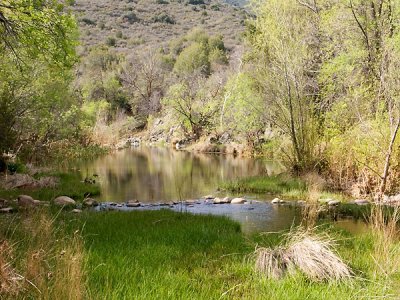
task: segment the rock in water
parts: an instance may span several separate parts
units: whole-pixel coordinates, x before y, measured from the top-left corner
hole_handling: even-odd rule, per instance
[[[129,200],[126,204],[127,207],[137,207],[141,206],[140,202],[137,200]]]
[[[97,201],[91,198],[86,198],[85,200],[84,198],[83,205],[83,206],[88,207],[95,207],[99,205]]]
[[[222,202],[225,203],[231,203],[231,199],[228,197],[226,197],[222,199]]]
[[[17,199],[17,202],[20,207],[31,207],[35,206],[35,201],[31,196],[25,195],[19,195]]]
[[[272,200],[271,203],[274,204],[279,204],[281,200],[278,198],[276,198]]]
[[[233,200],[232,198],[231,204],[243,204],[247,201],[245,199],[241,198],[234,198]]]
[[[213,203],[216,204],[222,204],[223,203],[221,198],[216,197],[215,199],[214,197]]]
[[[72,199],[72,198],[65,196],[60,196],[55,199],[54,200],[54,204],[58,206],[75,206],[76,204],[75,200]]]

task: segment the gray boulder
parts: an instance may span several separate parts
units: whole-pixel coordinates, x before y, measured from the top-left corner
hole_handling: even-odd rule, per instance
[[[235,198],[231,200],[231,204],[243,204],[247,201],[245,199],[241,198]]]
[[[127,207],[140,207],[141,205],[139,201],[137,200],[129,200],[126,204]]]
[[[84,207],[95,207],[99,205],[99,203],[95,200],[91,198],[88,198],[84,199],[83,203],[82,203]]]
[[[53,203],[58,206],[74,206],[76,205],[76,201],[69,197],[65,196],[60,196],[55,199],[54,199]]]
[[[15,210],[11,207],[5,207],[7,208],[2,208],[0,209],[0,213],[11,213]]]
[[[17,199],[17,202],[20,207],[25,207],[23,208],[31,207],[35,206],[35,201],[31,196],[25,195],[19,195]]]

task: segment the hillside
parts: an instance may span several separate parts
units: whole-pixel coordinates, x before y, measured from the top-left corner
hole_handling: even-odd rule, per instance
[[[81,33],[82,52],[86,52],[87,48],[94,45],[106,43],[120,51],[126,51],[130,49],[138,49],[162,44],[185,34],[195,27],[201,27],[211,34],[223,34],[226,47],[232,47],[239,43],[241,32],[243,31],[246,14],[242,8],[217,0],[189,0],[184,2],[171,0],[118,0],[114,1],[108,0],[76,0],[72,8],[78,20]],[[235,1],[237,6],[244,1]]]

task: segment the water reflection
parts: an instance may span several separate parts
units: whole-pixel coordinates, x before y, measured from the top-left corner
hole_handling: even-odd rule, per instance
[[[282,172],[283,168],[279,163],[275,162],[249,158],[240,158],[231,156],[191,153],[183,151],[175,151],[167,148],[153,147],[145,147],[136,149],[128,149],[111,154],[88,163],[82,168],[83,176],[90,176],[98,173],[101,187],[101,200],[124,201],[131,199],[137,199],[143,202],[153,202],[197,198],[215,191],[221,181],[250,176],[261,175],[270,175]]]

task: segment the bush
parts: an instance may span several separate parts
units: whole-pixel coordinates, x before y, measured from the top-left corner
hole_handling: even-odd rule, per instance
[[[131,12],[131,13],[124,15],[122,19],[123,19],[124,22],[127,22],[131,24],[135,23],[140,21],[140,20],[136,15],[135,13]]]
[[[183,50],[177,58],[175,65],[175,71],[179,73],[184,73],[188,74],[200,69],[202,73],[206,75],[210,73],[210,64],[208,58],[207,47],[203,44],[195,42]]]
[[[152,18],[152,21],[155,23],[159,23],[174,24],[176,23],[174,19],[170,16],[164,13],[157,15]]]
[[[193,5],[202,5],[206,3],[202,0],[188,0],[188,2],[186,3]]]
[[[96,22],[88,18],[82,18],[80,21],[83,23],[87,25],[96,25]]]
[[[106,41],[106,45],[110,46],[111,47],[115,47],[116,45],[116,39],[113,37],[108,37]]]

